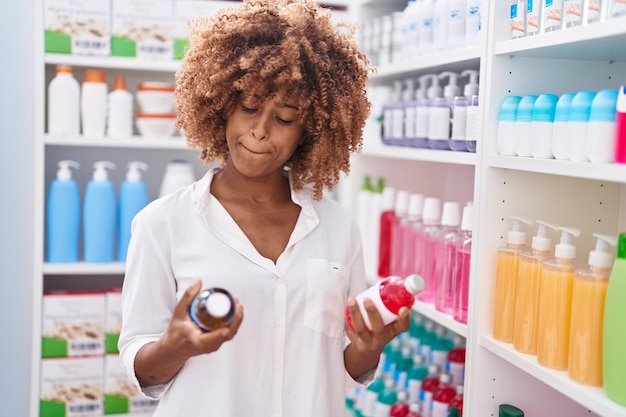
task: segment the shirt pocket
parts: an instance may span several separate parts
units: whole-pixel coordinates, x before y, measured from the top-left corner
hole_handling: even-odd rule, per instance
[[[307,280],[306,297],[304,313],[304,327],[319,332],[331,338],[342,338],[344,334],[344,313],[347,300],[346,293],[348,272],[345,265],[323,259],[307,259]]]

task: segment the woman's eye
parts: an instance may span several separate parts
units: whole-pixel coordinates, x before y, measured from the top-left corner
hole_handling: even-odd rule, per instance
[[[256,109],[254,108],[248,107],[244,105],[241,105],[242,111],[246,112],[247,113],[252,113],[256,112]]]
[[[276,117],[277,121],[281,124],[287,125],[291,125],[293,122],[293,120],[286,120],[279,117]]]

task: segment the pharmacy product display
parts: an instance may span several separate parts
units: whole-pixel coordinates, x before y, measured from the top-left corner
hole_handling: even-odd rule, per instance
[[[72,177],[71,168],[77,169],[81,166],[77,161],[64,160],[58,162],[58,169],[57,176],[50,185],[46,209],[47,255],[48,262],[74,262],[78,260],[79,249],[80,227],[81,212],[80,191],[77,183]]]

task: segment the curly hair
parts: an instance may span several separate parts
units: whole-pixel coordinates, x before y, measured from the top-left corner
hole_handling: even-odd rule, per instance
[[[312,184],[314,199],[320,199],[325,188],[331,190],[339,181],[341,171],[348,175],[350,168],[350,154],[361,149],[363,128],[371,107],[365,90],[370,69],[368,59],[358,48],[354,39],[355,24],[331,22],[331,12],[310,0],[244,0],[243,3],[221,9],[213,16],[194,19],[190,22],[190,46],[176,75],[177,82],[174,94],[177,114],[177,127],[183,130],[190,148],[201,150],[200,159],[207,163],[220,160],[223,165],[229,156],[225,133],[226,120],[233,110],[240,95],[244,92],[255,92],[263,98],[270,97],[283,87],[289,92],[300,92],[299,121],[304,127],[304,140],[286,164],[291,171],[293,187],[297,190],[308,184]]]

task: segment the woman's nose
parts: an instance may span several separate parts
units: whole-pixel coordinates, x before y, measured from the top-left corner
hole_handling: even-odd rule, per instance
[[[268,130],[266,125],[267,125],[268,120],[266,116],[260,116],[252,126],[250,130],[251,136],[257,140],[262,140],[267,138]]]

